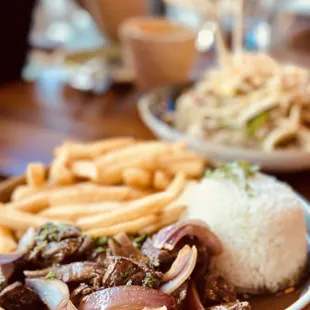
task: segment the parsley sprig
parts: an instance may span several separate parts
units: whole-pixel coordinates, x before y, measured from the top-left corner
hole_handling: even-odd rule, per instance
[[[50,271],[45,277],[45,279],[55,279],[56,278],[56,274],[52,271]]]
[[[130,274],[134,269],[135,268],[129,268],[129,269],[121,274],[120,275],[120,279],[124,280],[127,279]]]
[[[140,235],[132,236],[131,239],[132,237],[132,242],[135,247],[139,249],[141,249],[141,248],[143,244],[147,238],[147,235],[146,234],[142,234]]]
[[[252,177],[259,171],[259,167],[257,165],[253,165],[245,161],[239,161],[241,162],[236,162],[228,164],[222,164],[218,166],[215,170],[208,169],[206,172],[206,178],[221,180],[219,179],[226,179],[231,181],[237,184],[245,190],[249,195],[253,195],[253,189],[248,181],[250,177]]]

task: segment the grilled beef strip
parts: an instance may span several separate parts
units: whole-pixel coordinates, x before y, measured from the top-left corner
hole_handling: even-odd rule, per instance
[[[81,230],[75,226],[71,225],[56,225],[51,223],[47,223],[39,228],[36,235],[34,244],[27,254],[23,257],[22,261],[31,267],[28,269],[35,269],[47,267],[56,264],[61,264],[84,260],[86,259],[86,253],[92,251],[93,246],[93,241],[91,237],[87,236],[83,236]]]
[[[48,308],[45,305],[35,293],[31,289],[26,287],[20,282],[15,282],[4,289],[0,294],[0,307],[6,310],[31,310],[38,309],[43,310]]]
[[[222,276],[214,274],[207,274],[204,279],[204,284],[202,288],[201,294],[200,294],[202,302],[204,306],[208,307],[220,304],[234,302],[237,300],[237,293],[235,287],[222,277]]]
[[[111,257],[106,261],[107,269],[103,279],[103,287],[110,287],[126,285],[138,285],[156,289],[159,287],[160,281],[160,275],[145,263],[138,263],[129,259],[124,257],[115,256]]]

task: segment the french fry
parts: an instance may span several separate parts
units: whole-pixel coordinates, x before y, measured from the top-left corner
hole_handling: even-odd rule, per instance
[[[194,190],[198,182],[195,180],[190,180],[188,181],[187,181],[182,191],[167,207],[167,209],[175,207],[182,205],[184,205],[188,206],[191,200],[193,194],[193,190]]]
[[[135,159],[138,157],[142,157],[146,156],[150,157],[150,155],[156,156],[156,155],[168,150],[170,146],[166,143],[161,142],[157,142],[151,141],[153,142],[148,142],[138,143],[132,146],[130,146],[124,149],[114,151],[107,154],[103,156],[98,157],[95,161],[97,168],[101,171],[108,168],[112,165],[119,164]]]
[[[56,149],[56,155],[58,155],[65,150],[68,155],[68,160],[71,161],[82,159],[93,159],[98,156],[119,149],[126,147],[135,143],[136,140],[134,138],[126,137],[120,137],[118,138],[109,139],[91,143],[82,143],[68,142],[63,144],[60,148]]]
[[[28,185],[21,185],[17,187],[16,187],[13,192],[11,196],[11,201],[17,201],[23,199],[32,195],[36,193],[37,193],[38,189],[36,188],[31,187]]]
[[[155,223],[157,219],[158,218],[154,215],[148,215],[150,216],[145,216],[138,219],[117,224],[107,227],[93,229],[86,231],[86,234],[96,237],[101,236],[113,236],[118,233],[123,232],[127,233],[132,234],[139,232],[143,227],[151,225]]]
[[[153,187],[158,190],[165,190],[169,185],[171,181],[170,175],[164,171],[160,170],[156,170],[154,174],[153,181]]]
[[[51,219],[76,221],[75,220],[82,217],[98,214],[102,214],[119,208],[123,205],[119,202],[112,201],[110,202],[97,203],[87,204],[66,205],[62,205],[47,209],[38,214],[43,217]]]
[[[132,168],[147,169],[151,170],[155,168],[155,161],[154,154],[150,154],[136,158],[130,159],[121,163],[114,164],[107,168],[103,170],[97,167],[97,177],[95,181],[101,184],[106,185],[114,185],[122,183],[123,171],[128,168]]]
[[[45,175],[46,173],[44,165],[43,165],[40,163],[29,163],[26,170],[26,182],[32,187],[40,187],[44,185],[45,181]]]
[[[65,166],[64,164],[56,162],[55,162],[53,163],[52,163],[49,174],[50,178],[50,181],[55,184],[62,185],[69,185],[74,183],[75,182],[75,178],[73,174],[70,170],[70,169]]]
[[[135,199],[142,197],[149,193],[144,191],[139,190],[126,186],[103,186],[85,182],[87,183],[81,183],[47,193],[48,200],[51,206],[54,206],[68,204],[76,204],[100,202],[109,201],[121,201]]]
[[[205,168],[205,165],[204,160],[200,159],[193,159],[191,160],[182,160],[173,162],[169,162],[165,163],[165,162],[160,163],[160,168],[165,171],[172,174],[175,174],[179,172],[183,172],[187,177],[192,178],[196,178],[201,177]]]
[[[24,199],[9,203],[5,204],[6,208],[15,209],[20,210],[25,212],[36,213],[48,207],[49,206],[49,202],[47,197],[46,194],[39,193],[25,198]]]
[[[37,227],[38,227],[46,223],[49,220],[42,217],[25,212],[16,209],[5,207],[3,207],[2,209],[1,207],[0,225],[6,227],[10,229],[19,230],[25,230],[32,226]]]
[[[26,230],[24,229],[20,229],[18,230],[14,230],[14,234],[16,239],[19,240],[24,236]]]
[[[7,228],[3,226],[0,226],[0,253],[7,253],[11,252],[15,250],[17,246],[16,242],[10,230]]]
[[[46,184],[42,187],[36,188],[31,187],[28,185],[21,185],[16,188],[13,192],[11,196],[11,201],[14,202],[19,201],[34,195],[39,194],[45,194],[54,190],[60,189],[63,188],[59,186],[54,184]]]
[[[128,168],[123,171],[123,180],[126,185],[141,188],[147,188],[151,186],[152,180],[152,172],[145,169],[137,168]]]
[[[160,211],[167,205],[177,197],[183,188],[185,183],[185,179],[184,174],[180,173],[174,179],[171,184],[165,192],[158,193],[133,201],[128,203],[122,208],[118,210],[113,211],[108,214],[99,215],[87,217],[78,220],[77,223],[82,229],[87,229],[111,226],[111,225],[115,225],[123,221],[130,221],[147,215],[152,213],[156,213]]]
[[[73,174],[69,168],[68,169],[69,159],[69,154],[67,150],[66,149],[62,149],[52,163],[49,172],[49,178],[51,183],[61,185],[69,185],[74,183],[75,182],[75,178]]]
[[[78,160],[72,164],[71,169],[72,172],[76,177],[89,179],[92,180],[96,180],[98,175],[97,169],[95,165],[92,161],[82,160]]]
[[[195,160],[200,158],[194,153],[189,151],[185,151],[181,150],[182,151],[177,150],[177,151],[167,153],[160,157],[158,161],[161,165],[161,163],[167,164],[172,162],[187,160]]]
[[[0,219],[0,250],[8,251],[16,246],[14,236],[21,234],[30,226],[38,227],[49,221],[64,223],[75,223],[88,233],[94,236],[112,236],[120,232],[133,233],[153,233],[161,228],[178,220],[185,211],[187,187],[186,177],[195,178],[201,175],[204,169],[204,160],[187,150],[185,141],[173,143],[154,141],[141,142],[131,138],[121,137],[89,143],[67,142],[56,149],[55,156],[49,170],[47,183],[44,166],[36,163],[28,165],[26,173],[27,184],[17,187],[11,196],[11,202],[4,205]],[[81,179],[88,180],[81,183]]]
[[[152,234],[164,227],[174,223],[177,222],[185,211],[186,210],[186,206],[179,206],[177,207],[169,208],[165,208],[159,215],[156,221],[153,225],[145,226],[140,230],[140,233],[145,234]]]

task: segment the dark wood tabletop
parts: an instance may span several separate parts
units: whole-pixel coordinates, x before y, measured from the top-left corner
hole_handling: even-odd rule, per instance
[[[145,139],[150,139],[154,138],[153,134],[147,129],[138,116],[136,104],[139,93],[133,86],[114,86],[105,94],[101,96],[80,92],[65,86],[62,76],[56,69],[46,70],[35,83],[28,83],[20,81],[0,86],[0,175],[4,177],[22,175],[28,162],[33,161],[38,161],[48,164],[52,157],[52,150],[63,141],[68,139],[91,140],[116,136],[132,136]],[[310,200],[310,171],[279,175],[278,177],[292,185],[296,190]]]
[[[132,86],[113,86],[110,91],[101,96],[80,92],[65,85],[59,71],[54,70],[48,70],[34,83],[14,82],[0,87],[0,175],[13,176],[22,174],[28,161],[41,161],[49,164],[54,147],[67,139],[91,140],[115,136],[126,135],[147,139],[154,138],[150,131],[142,124],[135,108],[135,103],[139,94]]]

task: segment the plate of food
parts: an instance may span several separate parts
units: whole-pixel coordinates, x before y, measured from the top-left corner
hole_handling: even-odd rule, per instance
[[[188,150],[185,144],[154,141],[138,141],[132,138],[116,138],[90,143],[66,142],[55,150],[55,157],[48,169],[39,163],[29,163],[24,177],[1,184],[0,192],[1,206],[0,229],[0,308],[5,310],[18,309],[50,309],[109,310],[115,309],[144,310],[149,309],[172,310],[188,309],[209,310],[298,310],[307,309],[310,300],[308,284],[307,223],[309,216],[308,205],[287,185],[259,172],[257,167],[244,162],[225,164],[211,168],[203,158]]]
[[[215,15],[214,22],[217,27],[215,41],[218,53],[217,65],[208,69],[196,82],[180,91],[178,96],[172,97],[161,91],[156,91],[142,98],[138,104],[141,117],[147,126],[161,139],[168,140],[186,139],[191,147],[196,151],[212,159],[222,161],[245,160],[258,164],[266,170],[279,171],[294,171],[310,167],[310,113],[310,74],[308,70],[292,64],[281,63],[266,53],[242,51],[242,13],[240,9],[236,19],[233,40],[233,53],[226,48]]]

